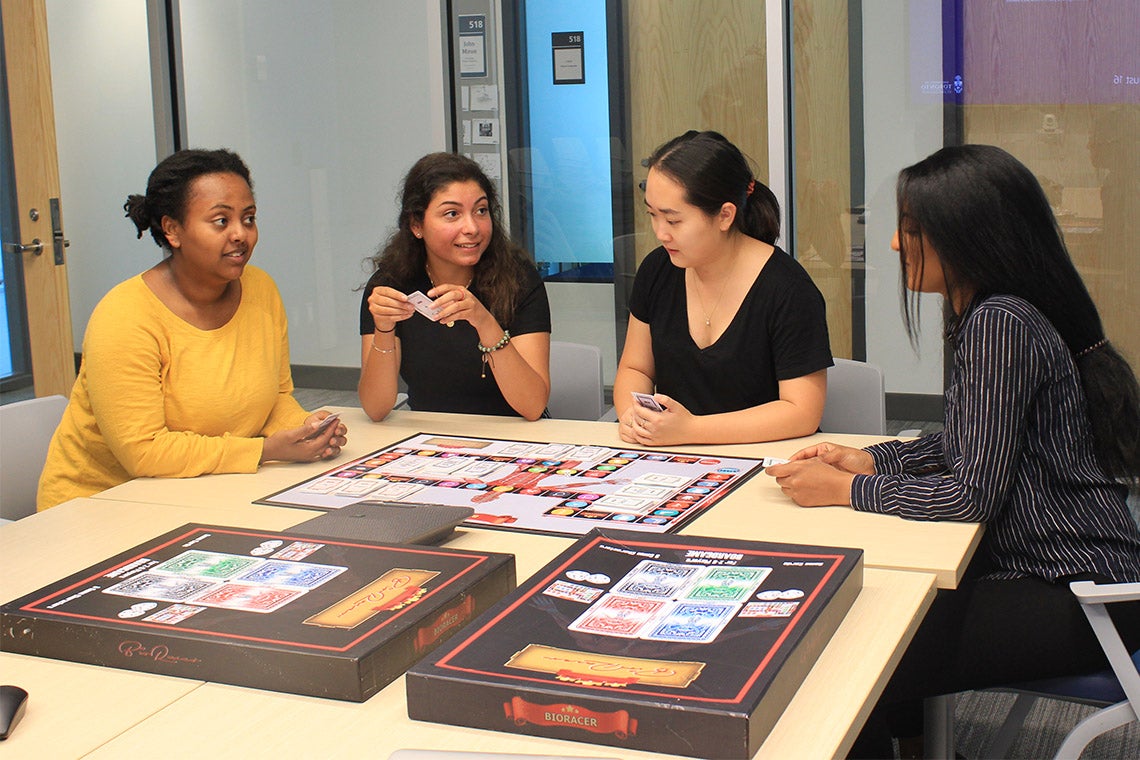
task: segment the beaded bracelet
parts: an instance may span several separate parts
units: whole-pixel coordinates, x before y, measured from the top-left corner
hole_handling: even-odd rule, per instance
[[[483,367],[481,373],[481,378],[485,378],[486,367],[489,362],[493,370],[493,362],[490,355],[494,352],[504,348],[510,341],[510,332],[505,329],[503,335],[497,343],[492,346],[488,347],[478,343],[477,346],[482,355],[482,361]]]

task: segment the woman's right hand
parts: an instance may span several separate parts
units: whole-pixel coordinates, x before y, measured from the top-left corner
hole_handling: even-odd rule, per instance
[[[791,456],[789,461],[798,461],[816,458],[842,471],[854,474],[872,475],[876,473],[873,459],[869,453],[862,449],[844,446],[828,442],[825,442],[802,449]]]
[[[343,423],[336,423],[315,435],[313,425],[308,422],[300,427],[279,431],[265,438],[260,463],[272,461],[307,462],[333,458],[339,455],[342,447],[347,443],[346,429]]]
[[[396,323],[410,318],[415,312],[414,306],[408,302],[406,294],[387,286],[377,286],[368,297],[368,307],[374,321],[376,329],[385,332],[390,332],[394,327]]]

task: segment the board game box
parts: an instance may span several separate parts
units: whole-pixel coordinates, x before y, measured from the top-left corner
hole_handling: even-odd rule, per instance
[[[807,546],[594,529],[513,592],[408,671],[406,679],[408,714],[413,719],[697,757],[749,758],[757,751],[861,590],[863,559],[860,549]]]
[[[334,510],[365,500],[471,507],[475,513],[464,522],[468,526],[535,532],[578,537],[599,526],[656,533],[673,533],[685,526],[771,462],[785,461],[614,448],[608,446],[491,439],[420,433],[258,500],[260,504]]]
[[[0,647],[3,651],[350,701],[364,701],[515,587],[514,555],[319,537],[287,531],[278,532],[189,524],[0,607]]]

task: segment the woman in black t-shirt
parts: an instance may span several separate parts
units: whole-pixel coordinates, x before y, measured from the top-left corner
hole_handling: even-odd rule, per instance
[[[771,190],[755,179],[743,154],[719,133],[691,131],[664,144],[652,155],[644,188],[646,209],[661,247],[651,252],[639,267],[630,301],[630,316],[625,345],[613,387],[622,440],[643,445],[756,442],[809,435],[818,429],[826,397],[826,369],[832,364],[823,298],[803,267],[774,245],[779,233],[779,205]],[[635,401],[634,394],[652,394],[662,411]]]
[[[384,419],[395,403],[398,374],[406,380],[410,408],[417,410],[522,416],[534,420],[543,414],[549,395],[550,311],[544,287],[533,263],[500,227],[498,199],[493,185],[475,161],[453,153],[432,153],[418,160],[405,177],[398,227],[374,261],[378,269],[366,285],[361,307],[362,369],[358,390],[363,409],[374,420]],[[407,296],[418,291],[432,301],[426,308],[431,317],[419,312]]]

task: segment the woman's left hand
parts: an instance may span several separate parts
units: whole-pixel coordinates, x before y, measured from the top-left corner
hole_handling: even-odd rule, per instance
[[[677,444],[692,440],[692,435],[688,430],[695,418],[681,403],[663,394],[657,393],[654,397],[665,407],[664,411],[656,411],[635,403],[630,406],[620,420],[619,433],[620,437],[627,442],[650,446],[659,446]]]
[[[451,326],[457,321],[467,321],[478,329],[480,323],[488,318],[493,318],[485,306],[464,286],[446,283],[435,287],[428,291],[426,295],[433,299],[438,312],[436,321],[447,326]]]
[[[330,425],[333,429],[329,435],[326,448],[321,453],[320,459],[329,459],[339,455],[341,449],[347,442],[347,428],[343,421],[338,420]],[[330,431],[320,429],[320,423],[332,414],[326,410],[318,410],[309,415],[306,419],[304,425],[313,431],[308,437],[309,440],[315,440]]]
[[[850,505],[851,485],[855,475],[845,472],[817,458],[810,458],[767,467],[764,472],[774,477],[781,490],[798,504],[805,507]]]

